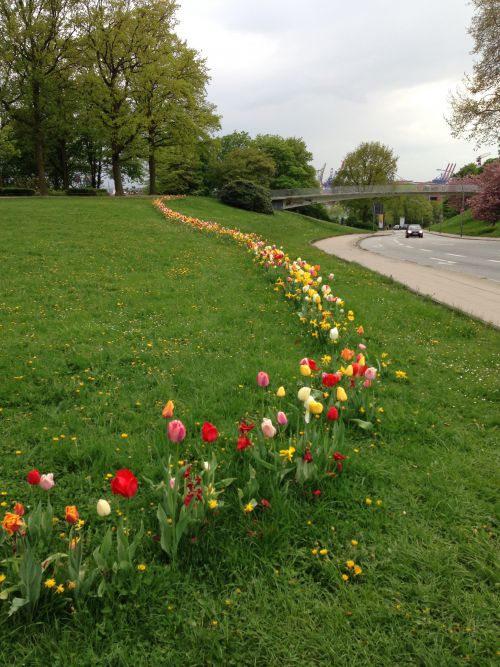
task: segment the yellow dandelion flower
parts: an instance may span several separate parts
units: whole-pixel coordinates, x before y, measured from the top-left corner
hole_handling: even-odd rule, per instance
[[[247,503],[244,507],[244,511],[245,513],[249,513],[253,512],[254,508],[254,505],[250,502],[251,503]]]
[[[347,560],[346,563],[346,567],[350,569],[353,569],[355,566],[355,562],[352,560]]]
[[[314,548],[316,549],[312,549],[311,552],[312,555],[315,556],[318,554],[318,549]]]
[[[359,565],[355,565],[354,568],[354,575],[356,576],[361,574],[362,573],[362,569]]]
[[[341,575],[342,581],[347,582],[349,580],[349,576],[347,574],[343,574]]]
[[[44,586],[49,589],[53,588],[56,586],[56,582],[53,578],[49,578],[44,582]]]
[[[319,551],[319,553],[320,555],[325,556],[329,553],[328,550],[329,549],[324,548]]]
[[[382,500],[381,499],[377,499],[376,501],[376,505],[379,506],[383,505],[382,504]]]
[[[218,501],[214,499],[210,499],[208,503],[209,508],[212,509],[212,510],[217,508],[218,506]]]
[[[373,503],[372,502],[371,498],[367,498],[369,497],[365,498],[365,503],[368,507],[369,506]]]
[[[354,539],[351,540],[351,544],[352,546],[356,546],[358,545],[358,541]]]
[[[147,568],[146,564],[142,563],[137,565],[137,570],[140,572],[144,572]]]
[[[397,370],[396,372],[395,370],[395,375],[396,379],[400,379],[404,380],[408,379],[408,376],[406,372],[401,370]]]
[[[56,593],[61,594],[65,592],[65,588],[63,584],[59,584],[55,590]]]
[[[4,574],[0,574],[0,584],[2,584],[6,579],[6,575]]]

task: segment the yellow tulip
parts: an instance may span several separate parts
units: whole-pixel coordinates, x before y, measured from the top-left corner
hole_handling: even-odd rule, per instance
[[[336,393],[336,398],[337,400],[342,402],[347,401],[347,395],[345,391],[342,387],[338,387]]]
[[[345,370],[344,373],[346,376],[351,377],[353,376],[353,367],[351,363]]]
[[[280,386],[277,391],[276,394],[279,398],[285,397],[286,393],[286,392],[283,386]]]
[[[321,414],[323,410],[323,406],[320,402],[312,401],[309,404],[309,410],[312,414],[317,415]]]
[[[301,375],[307,377],[311,376],[312,372],[310,368],[307,364],[304,364],[300,366],[300,371]]]

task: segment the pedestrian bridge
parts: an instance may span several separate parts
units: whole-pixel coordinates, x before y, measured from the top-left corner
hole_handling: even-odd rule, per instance
[[[325,204],[356,199],[368,199],[384,197],[421,195],[430,196],[439,196],[450,195],[469,196],[479,192],[479,185],[464,184],[405,183],[401,184],[361,186],[345,186],[333,187],[329,190],[311,189],[271,190],[272,207],[277,210],[288,209],[304,206],[315,203],[321,203]]]

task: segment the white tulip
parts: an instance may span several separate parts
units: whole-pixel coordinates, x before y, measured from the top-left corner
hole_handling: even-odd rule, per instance
[[[96,508],[97,514],[102,517],[104,517],[108,516],[111,512],[111,507],[109,503],[109,502],[104,499],[100,499],[97,503]]]

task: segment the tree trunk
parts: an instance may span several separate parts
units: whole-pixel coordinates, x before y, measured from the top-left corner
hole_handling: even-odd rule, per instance
[[[149,194],[152,195],[158,194],[156,192],[156,159],[155,154],[154,147],[150,146],[149,153]]]
[[[120,160],[120,154],[116,147],[112,147],[112,172],[114,181],[115,189],[115,196],[123,196],[124,194],[122,178]]]
[[[44,159],[44,148],[42,124],[41,114],[40,91],[40,85],[36,80],[33,84],[33,122],[35,153],[35,159],[39,192],[43,196],[48,195],[48,188],[46,178]]]
[[[61,170],[62,174],[63,184],[63,189],[64,191],[68,190],[70,186],[69,179],[69,172],[67,155],[66,146],[66,140],[61,140],[59,149]]]

